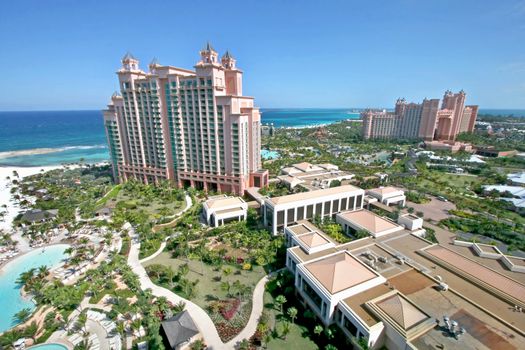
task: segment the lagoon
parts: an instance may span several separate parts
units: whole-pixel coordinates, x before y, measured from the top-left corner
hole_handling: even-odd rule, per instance
[[[0,323],[0,333],[14,327],[17,323],[13,321],[13,316],[19,311],[25,308],[30,308],[32,311],[35,307],[34,303],[28,298],[22,297],[20,293],[21,288],[16,282],[20,274],[32,268],[37,268],[45,264],[49,268],[54,268],[61,264],[65,256],[64,251],[70,245],[62,244],[45,247],[45,249],[41,248],[36,249],[13,260],[0,269],[0,308],[1,312]]]

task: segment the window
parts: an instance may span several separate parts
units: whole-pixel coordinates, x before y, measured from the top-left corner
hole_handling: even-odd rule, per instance
[[[341,201],[341,206],[340,210],[343,211],[347,209],[347,198],[342,198]]]
[[[332,205],[332,212],[338,212],[339,210],[339,200],[337,199],[338,200],[333,200]]]
[[[294,209],[292,208],[287,210],[287,223],[289,224],[294,222],[295,220]]]
[[[304,207],[301,207],[297,208],[297,220],[300,221],[298,220],[303,220],[304,218]]]
[[[330,201],[326,201],[324,204],[324,210],[323,215],[325,216],[330,214]]]
[[[320,216],[322,215],[322,203],[318,203],[317,205],[316,203],[316,208],[315,215]]]
[[[363,196],[361,195],[360,194],[357,198],[356,210],[357,209],[363,208],[362,207],[362,202]]]
[[[313,216],[313,205],[308,205],[307,208],[306,218],[309,219],[311,219]]]
[[[351,334],[354,336],[357,336],[357,328],[348,318],[344,317],[343,327]]]
[[[282,210],[277,212],[277,226],[280,226],[284,224],[284,211]]]

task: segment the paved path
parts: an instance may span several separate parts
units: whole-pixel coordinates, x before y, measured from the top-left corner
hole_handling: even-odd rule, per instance
[[[176,304],[182,301],[186,304],[186,309],[199,329],[209,349],[217,350],[222,349],[231,349],[222,342],[212,321],[206,312],[196,304],[179,296],[167,289],[156,285],[149,278],[144,268],[140,263],[138,258],[139,254],[140,244],[138,236],[132,227],[129,232],[132,239],[132,242],[128,258],[128,263],[134,273],[138,275],[139,280],[142,290],[150,289],[153,295],[166,297],[168,301]]]
[[[90,319],[87,319],[85,327],[87,331],[90,335],[96,334],[100,344],[100,350],[110,350],[110,345],[107,332],[106,331],[101,325],[99,322],[94,321]]]
[[[194,303],[179,296],[168,289],[155,285],[150,279],[141,263],[141,262],[152,259],[162,252],[167,242],[162,243],[158,251],[149,257],[139,261],[140,242],[138,234],[136,234],[133,228],[129,228],[129,234],[132,241],[128,258],[128,262],[134,273],[138,275],[140,285],[143,290],[150,289],[155,296],[164,296],[172,303],[176,304],[182,301],[186,304],[186,309],[201,332],[208,349],[216,350],[229,349],[234,349],[236,345],[244,339],[248,339],[255,333],[259,318],[262,313],[264,305],[263,297],[266,283],[268,280],[269,276],[263,277],[257,284],[254,290],[252,298],[252,311],[248,322],[244,329],[234,338],[225,344],[221,340],[215,326],[206,311]],[[180,215],[191,207],[192,203],[190,197],[186,196],[187,207],[178,215]]]
[[[265,286],[269,279],[269,274],[260,280],[257,284],[254,290],[252,298],[252,309],[250,317],[248,322],[244,329],[234,338],[227,343],[226,342],[226,346],[231,349],[235,348],[236,345],[245,339],[249,339],[256,331],[259,320],[263,310],[264,305],[264,301],[263,299],[265,290]]]
[[[161,244],[159,248],[156,252],[149,256],[140,260],[140,263],[143,263],[153,259],[162,253],[165,248],[167,244],[167,237]]]

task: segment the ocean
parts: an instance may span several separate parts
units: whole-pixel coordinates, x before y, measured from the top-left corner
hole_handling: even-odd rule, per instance
[[[89,163],[94,163],[109,160],[101,111],[32,111],[30,112],[0,112],[0,166],[35,166],[58,165],[65,163],[73,163],[82,160]],[[357,119],[359,115],[359,109],[350,108],[342,109],[302,109],[296,108],[266,109],[262,108],[262,123],[267,124],[273,123],[275,127],[299,127],[323,125],[347,119]],[[480,110],[480,113],[522,116],[525,117],[525,110]]]

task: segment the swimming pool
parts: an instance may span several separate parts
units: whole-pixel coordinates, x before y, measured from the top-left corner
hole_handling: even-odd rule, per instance
[[[276,151],[263,149],[262,151],[261,149],[261,156],[264,160],[277,159],[281,156],[280,155],[279,152]]]
[[[65,346],[61,344],[55,343],[46,343],[48,344],[43,344],[30,347],[28,350],[31,349],[36,350],[34,349],[43,350],[67,350],[69,349]]]
[[[0,318],[0,332],[4,332],[17,324],[17,322],[13,321],[13,316],[19,311],[26,308],[34,309],[34,304],[30,299],[22,297],[20,293],[20,287],[15,283],[20,274],[32,268],[37,268],[40,266],[45,265],[49,268],[55,267],[61,263],[64,257],[64,251],[69,245],[63,244],[46,247],[44,250],[41,248],[36,249],[10,262],[0,269],[0,308],[2,315]]]

